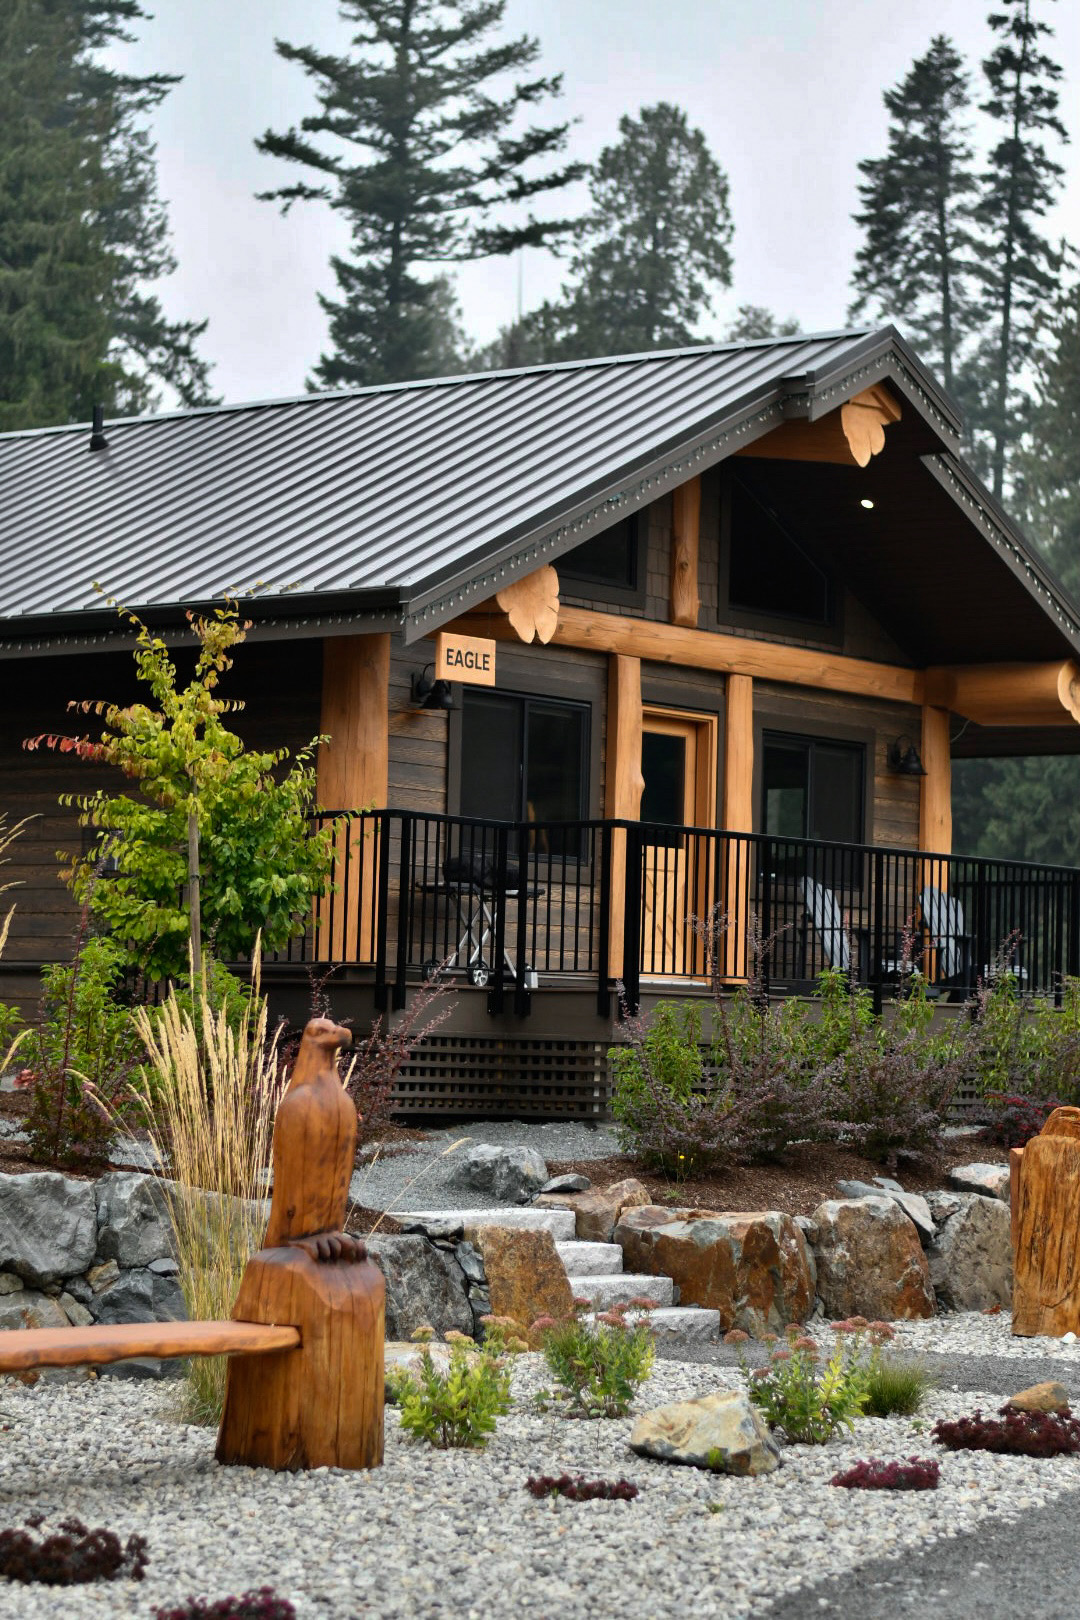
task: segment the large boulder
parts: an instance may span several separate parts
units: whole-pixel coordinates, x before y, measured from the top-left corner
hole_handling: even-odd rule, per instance
[[[970,1194],[962,1196],[960,1208],[945,1221],[928,1253],[931,1280],[940,1306],[949,1311],[976,1311],[995,1305],[1010,1306],[1012,1299],[1012,1256],[1009,1205],[994,1197]]]
[[[451,1256],[419,1235],[374,1235],[364,1239],[369,1257],[382,1273],[386,1284],[386,1339],[406,1341],[419,1326],[430,1325],[440,1337],[452,1329],[469,1334],[473,1332],[473,1317],[463,1273]]]
[[[636,1418],[630,1437],[630,1448],[642,1456],[743,1476],[769,1473],[779,1466],[780,1452],[759,1414],[743,1391],[725,1391],[661,1407]]]
[[[899,1184],[889,1178],[880,1177],[875,1179],[873,1184],[855,1180],[841,1180],[837,1182],[837,1188],[842,1197],[847,1199],[883,1195],[891,1197],[911,1220],[919,1233],[924,1246],[932,1242],[936,1234],[936,1226],[930,1207],[925,1198],[918,1194],[906,1192]]]
[[[47,1287],[85,1272],[94,1261],[97,1238],[97,1216],[94,1184],[49,1171],[20,1175],[0,1174],[0,1268],[16,1273],[32,1286]]]
[[[44,1329],[67,1328],[70,1320],[56,1300],[35,1290],[26,1289],[20,1292],[0,1297],[0,1330]]]
[[[533,1148],[496,1146],[489,1144],[478,1144],[463,1153],[448,1180],[448,1185],[467,1188],[486,1193],[499,1200],[517,1204],[531,1201],[549,1179],[548,1167],[542,1156]]]
[[[552,1234],[545,1230],[522,1230],[485,1224],[466,1229],[466,1238],[482,1259],[491,1314],[509,1317],[518,1322],[527,1336],[530,1325],[540,1316],[564,1317],[572,1313],[573,1295],[565,1268],[557,1252]]]
[[[1010,1173],[1008,1164],[975,1162],[955,1167],[948,1172],[948,1184],[957,1190],[993,1198],[1008,1203],[1010,1199]]]
[[[757,1339],[767,1332],[779,1332],[790,1322],[805,1322],[814,1306],[814,1281],[805,1238],[791,1217],[781,1212],[715,1212],[695,1210],[672,1211],[656,1206],[626,1209],[615,1228],[614,1239],[622,1246],[626,1271],[671,1277],[678,1289],[680,1305],[700,1305],[719,1311],[722,1331],[736,1326]]]
[[[647,1189],[636,1178],[627,1178],[608,1186],[570,1194],[544,1194],[536,1199],[535,1206],[551,1208],[564,1208],[573,1211],[576,1221],[576,1238],[580,1241],[610,1242],[614,1229],[624,1210],[649,1205],[650,1197]]]
[[[104,1325],[177,1320],[186,1320],[187,1312],[183,1294],[174,1277],[163,1277],[146,1268],[125,1271],[94,1297],[88,1308],[97,1322]]]
[[[161,1183],[156,1177],[135,1172],[113,1172],[102,1177],[97,1184],[98,1259],[115,1259],[123,1269],[147,1267],[154,1261],[171,1257],[173,1253],[173,1230],[167,1202]]]
[[[815,1252],[818,1291],[826,1317],[837,1319],[859,1314],[873,1320],[930,1318],[935,1310],[928,1264],[916,1228],[891,1197],[884,1194],[856,1199],[824,1201],[812,1215],[818,1234]]]

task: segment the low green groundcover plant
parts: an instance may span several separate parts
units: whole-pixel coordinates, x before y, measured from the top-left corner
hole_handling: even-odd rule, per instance
[[[621,1477],[618,1481],[597,1480],[589,1481],[583,1475],[574,1476],[564,1473],[559,1476],[528,1477],[525,1488],[536,1498],[560,1496],[573,1501],[600,1500],[613,1500],[630,1501],[639,1495],[638,1487]]]
[[[553,1395],[543,1391],[540,1398],[543,1405],[557,1400],[568,1417],[605,1418],[625,1416],[636,1393],[651,1372],[655,1355],[654,1337],[647,1314],[657,1306],[654,1300],[641,1296],[603,1312],[592,1320],[585,1318],[592,1301],[575,1298],[573,1313],[565,1318],[540,1317],[531,1325],[530,1338],[540,1338],[545,1361],[557,1385]],[[631,1324],[624,1315],[628,1307],[644,1314]]]
[[[295,1620],[296,1610],[290,1601],[277,1595],[269,1585],[234,1596],[230,1596],[211,1602],[203,1598],[193,1598],[178,1606],[155,1609],[155,1620]]]
[[[45,1524],[44,1515],[34,1514],[25,1519],[25,1529],[11,1528],[0,1531],[0,1576],[18,1582],[62,1586],[120,1578],[142,1581],[147,1563],[147,1543],[144,1537],[132,1534],[124,1545],[115,1532],[105,1527],[90,1529],[77,1518],[71,1517],[61,1522],[55,1531],[35,1535]]]
[[[924,1364],[913,1360],[893,1358],[879,1354],[871,1356],[868,1369],[864,1415],[873,1417],[884,1418],[892,1415],[913,1416],[921,1409],[929,1392],[935,1387],[935,1380]]]
[[[836,1474],[829,1482],[834,1486],[848,1488],[878,1490],[932,1490],[938,1487],[940,1476],[940,1466],[937,1460],[911,1457],[903,1461],[884,1462],[874,1458],[858,1461],[851,1469]]]
[[[932,1438],[949,1450],[982,1450],[999,1454],[1044,1458],[1080,1452],[1080,1420],[1055,1414],[1019,1412],[1003,1406],[999,1418],[985,1417],[978,1409],[970,1416],[954,1420],[939,1420],[931,1430]]]
[[[451,1351],[444,1371],[436,1365],[429,1346],[435,1331],[425,1325],[411,1336],[422,1345],[419,1368],[392,1370],[387,1377],[388,1396],[400,1409],[402,1428],[416,1439],[428,1442],[437,1449],[482,1448],[495,1430],[497,1418],[510,1410],[511,1369],[509,1356],[528,1347],[514,1332],[517,1325],[505,1318],[485,1317],[485,1341],[480,1347],[468,1336],[452,1330],[445,1336]]]

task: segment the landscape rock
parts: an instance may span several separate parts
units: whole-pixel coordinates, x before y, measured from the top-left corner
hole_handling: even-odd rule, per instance
[[[948,1172],[949,1185],[963,1192],[974,1193],[1008,1202],[1010,1198],[1010,1173],[1007,1165],[976,1162],[954,1168]]]
[[[0,1330],[18,1330],[30,1328],[65,1328],[69,1326],[68,1319],[58,1302],[36,1290],[26,1289],[21,1292],[0,1297]]]
[[[896,1182],[884,1177],[876,1177],[873,1184],[855,1180],[839,1180],[836,1187],[844,1199],[886,1195],[894,1200],[914,1224],[925,1247],[936,1236],[936,1225],[928,1203],[921,1195],[907,1192]]]
[[[779,1333],[790,1322],[804,1322],[812,1311],[815,1289],[805,1237],[791,1217],[781,1212],[718,1212],[645,1206],[624,1211],[613,1235],[622,1248],[626,1271],[671,1277],[677,1288],[680,1304],[704,1306],[719,1311],[722,1331],[736,1326],[758,1339],[767,1332]]]
[[[962,1207],[964,1200],[958,1193],[941,1190],[935,1190],[926,1192],[925,1199],[935,1223],[941,1224],[955,1214]]]
[[[1009,1206],[994,1197],[969,1195],[962,1200],[960,1209],[943,1224],[928,1252],[931,1279],[940,1306],[949,1311],[975,1311],[994,1305],[1009,1306],[1012,1298],[1012,1259]]]
[[[167,1203],[161,1182],[155,1177],[135,1172],[113,1172],[103,1176],[97,1184],[98,1259],[115,1259],[122,1269],[142,1268],[173,1253],[173,1231]]]
[[[69,1322],[76,1326],[86,1326],[92,1324],[93,1316],[86,1306],[72,1296],[70,1292],[64,1291],[59,1296],[58,1302]]]
[[[0,1272],[0,1296],[21,1292],[25,1287],[23,1279],[10,1272]]]
[[[39,1287],[54,1284],[85,1271],[94,1259],[97,1231],[94,1183],[72,1179],[55,1172],[38,1172],[24,1175],[0,1174],[0,1268],[14,1272],[27,1283]]]
[[[933,1317],[934,1301],[929,1268],[916,1228],[890,1195],[883,1193],[858,1199],[824,1201],[812,1216],[819,1230],[815,1253],[817,1265],[817,1289],[827,1318],[838,1319],[860,1314],[872,1320],[916,1319]]]
[[[648,1205],[650,1201],[648,1190],[636,1178],[628,1178],[603,1188],[592,1188],[583,1192],[568,1194],[544,1194],[536,1200],[536,1206],[571,1210],[576,1215],[576,1240],[610,1242],[616,1224],[625,1209]]]
[[[471,1188],[510,1203],[524,1203],[533,1199],[549,1179],[548,1168],[541,1155],[531,1148],[477,1144],[463,1154],[448,1180],[448,1185]]]
[[[552,1234],[545,1230],[522,1230],[485,1225],[467,1229],[467,1237],[482,1258],[491,1314],[510,1317],[520,1325],[526,1338],[531,1324],[540,1316],[565,1317],[572,1312],[573,1293]]]
[[[187,1320],[187,1311],[182,1292],[174,1279],[160,1277],[147,1269],[131,1269],[123,1272],[95,1297],[90,1310],[95,1320],[102,1325],[128,1323],[180,1320]]]
[[[549,1179],[540,1190],[541,1194],[566,1194],[585,1191],[593,1186],[590,1178],[580,1173],[565,1173]]]
[[[673,1403],[642,1415],[635,1420],[629,1441],[631,1449],[640,1455],[741,1476],[769,1473],[780,1465],[780,1452],[762,1419],[743,1391],[725,1391],[691,1400]]]
[[[119,1279],[120,1269],[114,1258],[92,1267],[86,1272],[86,1280],[93,1294],[98,1294]]]
[[[418,1327],[428,1324],[441,1336],[451,1329],[471,1334],[473,1330],[473,1316],[462,1272],[452,1256],[418,1235],[374,1235],[365,1238],[368,1256],[383,1274],[386,1284],[386,1338],[407,1341]]]
[[[1068,1393],[1062,1385],[1055,1381],[1046,1381],[1027,1388],[1008,1398],[1005,1403],[1005,1407],[1018,1411],[1033,1413],[1053,1413],[1065,1416],[1070,1415],[1071,1410]]]

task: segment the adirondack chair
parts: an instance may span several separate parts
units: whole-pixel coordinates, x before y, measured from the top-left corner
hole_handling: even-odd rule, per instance
[[[939,956],[939,969],[934,982],[945,988],[961,989],[970,987],[973,944],[973,937],[966,929],[963,909],[959,901],[941,890],[928,885],[920,895],[920,907],[930,946]]]
[[[849,973],[852,965],[851,937],[835,892],[806,875],[802,880],[803,897],[809,917],[821,941],[825,957],[831,967]]]
[[[0,1332],[0,1374],[43,1367],[109,1363],[139,1356],[229,1355],[225,1404],[217,1445],[218,1461],[279,1469],[377,1467],[383,1456],[383,1356],[385,1285],[361,1241],[343,1232],[357,1137],[356,1110],[342,1089],[335,1062],[337,1050],[351,1039],[348,1031],[320,1018],[307,1024],[290,1084],[278,1109],[273,1138],[274,1185],[265,1243],[245,1270],[231,1319]]]

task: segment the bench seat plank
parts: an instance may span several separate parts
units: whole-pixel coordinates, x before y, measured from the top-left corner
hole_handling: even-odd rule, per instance
[[[220,1321],[174,1321],[63,1328],[0,1331],[0,1374],[39,1368],[108,1363],[145,1356],[165,1358],[256,1353],[299,1348],[302,1335],[297,1327],[224,1320]]]

